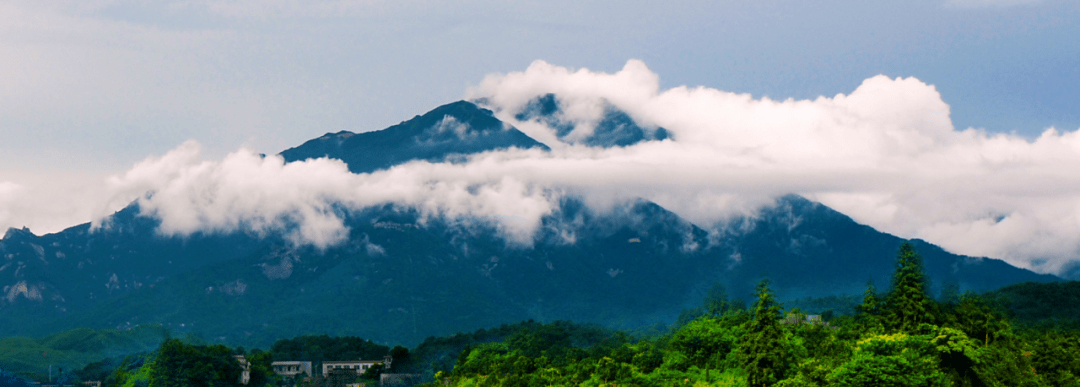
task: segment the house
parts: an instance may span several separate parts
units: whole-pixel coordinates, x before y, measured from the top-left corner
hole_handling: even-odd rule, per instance
[[[274,374],[293,377],[302,374],[309,376],[312,376],[312,362],[308,361],[276,361],[271,364]]]
[[[342,369],[354,371],[357,375],[361,375],[374,365],[379,364],[384,364],[385,360],[357,360],[353,361],[324,361],[322,364],[322,375],[329,375],[331,370]]]
[[[240,377],[240,383],[246,385],[250,382],[250,376],[251,364],[246,359],[244,355],[234,355],[242,369],[242,373]]]

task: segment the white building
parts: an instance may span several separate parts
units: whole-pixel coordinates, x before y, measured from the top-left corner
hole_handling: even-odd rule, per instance
[[[361,375],[371,367],[377,364],[383,364],[384,360],[357,360],[355,361],[324,361],[322,364],[322,375],[329,375],[330,371],[336,369],[353,370],[357,375]]]
[[[234,358],[236,358],[242,369],[242,373],[240,379],[241,384],[247,385],[250,381],[250,368],[251,364],[247,361],[244,355],[234,355]]]
[[[308,376],[312,376],[312,362],[308,361],[276,361],[271,364],[274,372],[279,375],[284,376],[295,376],[300,374],[304,374]]]

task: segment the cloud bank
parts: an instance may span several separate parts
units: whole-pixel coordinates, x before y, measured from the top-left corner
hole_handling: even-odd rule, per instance
[[[1080,173],[1069,166],[1080,164],[1080,133],[1048,129],[1034,141],[1005,134],[992,135],[978,129],[957,130],[951,123],[948,106],[934,87],[913,78],[896,79],[880,76],[867,79],[851,94],[805,100],[776,101],[701,87],[659,88],[659,77],[640,61],[629,61],[621,71],[612,74],[565,68],[538,61],[522,72],[491,75],[468,93],[471,98],[483,98],[499,116],[538,138],[552,139],[551,130],[538,123],[515,122],[512,116],[533,98],[552,92],[560,97],[566,119],[586,123],[598,119],[597,107],[608,102],[646,125],[662,126],[673,133],[674,140],[600,152],[583,164],[563,155],[589,152],[570,146],[556,147],[556,162],[576,165],[550,165],[566,172],[564,181],[600,191],[615,191],[649,198],[705,227],[734,208],[787,193],[796,193],[821,202],[875,228],[904,237],[924,239],[961,254],[1002,258],[1013,264],[1043,272],[1060,272],[1064,265],[1077,259],[1080,248]]]
[[[556,212],[559,196],[573,193],[601,211],[637,197],[652,200],[708,230],[734,214],[750,214],[782,195],[795,193],[823,203],[869,226],[907,238],[922,238],[956,253],[1001,258],[1015,265],[1042,272],[1059,273],[1080,256],[1080,172],[1070,166],[1080,164],[1080,133],[1048,129],[1035,140],[972,129],[956,130],[950,119],[950,109],[934,87],[913,78],[872,77],[851,93],[808,100],[771,100],[702,87],[660,88],[659,76],[634,59],[619,72],[607,73],[561,67],[538,60],[525,71],[490,75],[467,92],[466,98],[483,101],[498,117],[550,146],[551,152],[512,149],[475,155],[460,163],[411,162],[371,174],[351,174],[341,161],[322,159],[291,163],[243,149],[218,160],[204,160],[198,143],[188,142],[161,157],[150,158],[108,181],[110,197],[98,210],[99,219],[118,206],[137,199],[145,213],[161,218],[164,234],[184,235],[199,231],[283,232],[296,243],[328,247],[348,237],[341,212],[389,203],[416,208],[426,217],[438,216],[461,222],[493,223],[507,239],[525,247],[531,244],[543,216]],[[586,127],[602,118],[605,107],[616,107],[641,125],[667,128],[672,138],[607,149],[560,142],[553,129],[538,121],[521,122],[514,118],[531,100],[551,92],[559,97],[561,119]],[[0,185],[0,201],[22,188]]]
[[[497,229],[511,242],[530,246],[540,217],[551,212],[551,201],[543,190],[534,189],[510,174],[499,175],[480,173],[470,166],[416,162],[386,171],[358,175],[350,173],[342,161],[324,158],[286,164],[281,156],[262,156],[244,148],[218,161],[202,160],[200,145],[190,141],[163,156],[145,160],[124,174],[111,178],[109,182],[113,197],[99,212],[95,227],[109,227],[101,222],[110,208],[135,200],[144,214],[161,219],[160,231],[166,235],[187,235],[202,231],[216,232],[249,231],[260,233],[282,233],[296,244],[310,244],[323,249],[348,238],[341,211],[393,203],[417,209],[425,220],[434,216],[468,223],[474,218],[490,219],[519,218],[531,221],[496,221]]]

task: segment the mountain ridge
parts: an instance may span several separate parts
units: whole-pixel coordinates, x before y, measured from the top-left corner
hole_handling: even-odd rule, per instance
[[[324,157],[336,158],[345,161],[352,173],[368,173],[412,160],[423,160],[440,163],[455,155],[461,155],[514,147],[523,149],[536,148],[548,151],[548,147],[494,117],[491,111],[466,101],[458,101],[438,107],[427,113],[382,130],[359,133],[344,131],[326,134],[296,147],[283,151],[279,154],[288,162]]]
[[[142,214],[136,203],[117,212],[92,231],[88,223],[38,237],[24,229],[8,229],[0,243],[0,334],[44,334],[86,324],[98,327],[119,328],[158,323],[177,330],[194,330],[219,341],[261,345],[282,337],[306,333],[351,334],[386,343],[415,343],[430,335],[448,334],[533,318],[540,321],[568,319],[628,327],[673,320],[683,308],[697,305],[707,288],[718,282],[734,296],[748,298],[756,279],[769,276],[778,294],[786,298],[861,293],[868,278],[886,286],[896,249],[904,239],[877,231],[823,205],[791,194],[758,211],[756,216],[729,219],[724,235],[715,235],[655,203],[638,199],[600,214],[572,195],[560,199],[553,213],[543,218],[531,248],[510,246],[492,226],[480,221],[469,228],[440,218],[421,220],[416,209],[389,204],[342,213],[350,234],[342,244],[322,249],[292,245],[282,235],[244,233],[197,233],[184,237],[159,235],[157,219]],[[341,158],[353,173],[367,173],[414,160],[452,162],[471,153],[513,148],[549,149],[471,102],[458,101],[378,132],[327,134],[280,153],[289,162],[322,157]],[[1010,266],[1001,260],[954,255],[928,243],[916,241],[935,286],[952,280],[963,289],[990,290],[1016,282],[1061,280]],[[638,138],[638,128],[615,126],[633,132],[624,138]],[[378,146],[398,147],[374,152]]]

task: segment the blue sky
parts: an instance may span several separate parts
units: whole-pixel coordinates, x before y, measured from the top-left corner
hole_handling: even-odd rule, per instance
[[[255,1],[134,1],[92,0],[48,2],[10,1],[0,6],[0,226],[28,225],[39,234],[86,221],[116,199],[105,183],[148,157],[161,156],[192,139],[201,145],[201,157],[216,161],[242,147],[270,155],[327,132],[378,130],[463,97],[490,75],[525,71],[537,59],[572,70],[587,68],[597,73],[617,73],[632,59],[641,60],[658,78],[661,91],[685,85],[783,100],[850,94],[873,76],[914,77],[934,87],[948,108],[955,130],[976,128],[1032,140],[1051,127],[1067,133],[1080,127],[1080,2],[1061,0],[945,0],[894,2],[830,1],[805,2],[685,1],[669,4],[640,1]]]

